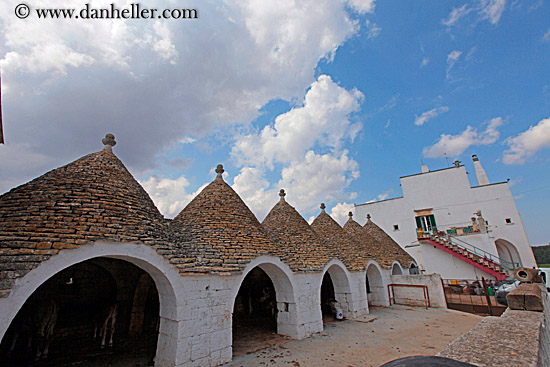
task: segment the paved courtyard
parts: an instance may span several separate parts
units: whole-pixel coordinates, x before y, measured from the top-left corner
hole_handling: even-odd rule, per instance
[[[339,366],[348,367],[352,366],[373,367],[398,358],[415,355],[435,355],[451,342],[474,327],[483,317],[451,310],[415,308],[395,305],[390,308],[380,308],[360,319],[329,322],[325,327],[325,331],[310,338],[299,340],[280,340],[280,344],[248,354],[235,356],[233,362],[225,365],[230,367],[277,366],[299,366],[304,367],[327,366]]]
[[[292,340],[272,333],[261,328],[250,331],[244,340],[235,341],[234,361],[223,366],[227,367],[258,367],[273,366],[316,367],[320,366],[343,367],[374,367],[397,358],[414,355],[434,355],[445,348],[449,343],[468,331],[481,321],[483,317],[451,310],[415,308],[395,305],[390,308],[379,308],[371,311],[372,313],[359,319],[340,321],[329,320],[326,324],[323,332],[302,340]],[[78,358],[64,351],[65,356],[53,361],[44,361],[32,364],[33,367],[148,367],[151,356],[143,350],[137,350],[131,353],[124,352],[124,345],[120,345],[105,353],[88,354],[82,358]],[[6,364],[0,361],[0,366],[15,366],[10,363]]]

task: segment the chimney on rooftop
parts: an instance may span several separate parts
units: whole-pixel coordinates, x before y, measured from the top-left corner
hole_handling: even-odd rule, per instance
[[[477,178],[478,186],[488,185],[491,183],[490,182],[477,156],[478,155],[473,154],[472,157],[474,165],[476,178]]]

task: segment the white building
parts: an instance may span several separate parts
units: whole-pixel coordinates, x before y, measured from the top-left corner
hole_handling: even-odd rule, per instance
[[[476,155],[473,155],[473,162],[478,185],[471,188],[465,166],[456,161],[454,167],[432,171],[426,166],[422,166],[422,173],[400,177],[403,197],[355,205],[356,217],[364,220],[369,213],[373,220],[410,254],[416,259],[422,272],[442,274],[442,278],[455,279],[503,278],[499,271],[499,264],[504,268],[511,268],[519,266],[532,267],[536,264],[523,224],[507,182],[490,183],[488,178]],[[450,238],[455,247],[443,241],[443,237]],[[439,238],[433,237],[429,239],[429,233],[439,233]]]

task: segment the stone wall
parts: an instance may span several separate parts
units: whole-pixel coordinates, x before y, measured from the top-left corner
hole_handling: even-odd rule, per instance
[[[536,311],[516,310],[508,308],[501,317],[486,317],[473,329],[453,342],[444,350],[437,355],[473,364],[482,367],[518,366],[527,367],[550,367],[550,333],[549,329],[550,315],[550,305],[549,296],[543,285],[536,285],[539,290],[539,299],[544,309],[542,312]],[[522,298],[527,290],[533,297],[536,293],[531,284],[522,284],[513,292],[508,295],[514,297],[514,292]]]
[[[391,283],[391,270],[387,269],[383,269],[379,264],[371,261],[367,267],[367,271],[365,275],[365,281],[368,276],[369,284],[369,288],[370,292],[367,294],[368,300],[369,305],[386,307],[389,306],[389,301],[388,294],[387,285]]]
[[[159,293],[160,307],[160,323],[155,365],[159,367],[190,366],[216,366],[232,360],[233,330],[232,320],[235,298],[247,274],[258,266],[270,277],[276,291],[277,317],[277,333],[299,339],[324,330],[320,305],[320,291],[323,275],[328,272],[333,280],[335,293],[346,318],[354,318],[368,313],[366,289],[366,272],[348,272],[343,263],[333,259],[322,272],[308,273],[295,273],[278,258],[270,256],[260,256],[248,264],[242,274],[221,276],[212,274],[182,276],[171,264],[149,247],[141,244],[119,244],[97,243],[93,245],[64,252],[46,261],[17,281],[8,297],[0,299],[0,336],[4,334],[16,313],[28,298],[47,280],[58,274],[61,269],[94,258],[94,263],[109,264],[117,259],[134,264],[150,275]],[[131,280],[134,289],[139,280],[138,276],[123,275],[125,267],[119,269],[107,266],[116,280],[118,289],[126,294],[123,298],[130,300],[134,293],[124,291]],[[383,287],[390,281],[389,270],[383,270]],[[125,327],[129,328],[130,319],[129,310]]]
[[[414,285],[422,285],[427,287],[430,303],[430,307],[439,308],[447,308],[440,274],[429,274],[427,275],[391,275],[391,283],[395,284]],[[394,287],[394,296],[397,304],[403,304],[419,306],[424,306],[424,292],[422,288],[400,287]]]

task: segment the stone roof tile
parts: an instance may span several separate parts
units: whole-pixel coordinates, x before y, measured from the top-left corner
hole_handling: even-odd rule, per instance
[[[254,215],[238,195],[222,178],[223,169],[220,164],[217,169],[218,177],[198,194],[171,222],[173,245],[171,262],[177,266],[181,272],[233,273],[242,271],[248,262],[258,256],[271,254],[274,247],[269,237],[264,231]]]
[[[49,172],[0,196],[0,271],[3,275],[0,279],[0,296],[7,296],[15,279],[21,277],[44,261],[61,250],[77,248],[101,240],[116,242],[138,242],[160,247],[166,246],[163,227],[164,219],[148,195],[126,168],[110,149],[114,144],[114,137],[107,140],[106,149],[85,156],[73,162]]]
[[[293,271],[321,271],[326,263],[331,259],[330,252],[302,216],[289,203],[284,200],[284,190],[281,190],[281,199],[270,211],[262,223],[262,225],[269,234],[276,245],[275,252],[281,258],[283,262],[287,263]]]
[[[390,269],[394,261],[398,261],[405,270],[414,260],[388,235],[379,227],[371,221],[369,216],[367,223],[363,227],[353,219],[351,215],[349,219],[344,226],[343,229],[353,237],[357,242],[361,243],[382,267]]]
[[[415,263],[414,259],[396,242],[384,231],[372,221],[369,214],[366,224],[363,227],[367,233],[377,246],[377,251],[376,255],[379,262],[390,266],[396,259],[404,269],[408,269],[411,263]]]
[[[366,248],[352,238],[331,216],[327,214],[322,206],[322,211],[312,223],[311,228],[315,231],[330,250],[332,256],[341,260],[350,271],[361,271],[365,269],[369,260],[374,258],[370,255]]]

